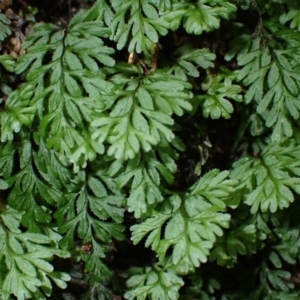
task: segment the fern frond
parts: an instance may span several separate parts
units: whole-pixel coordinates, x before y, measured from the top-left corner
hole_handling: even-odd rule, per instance
[[[161,141],[166,139],[169,143],[176,137],[170,127],[175,123],[171,116],[174,114],[181,116],[183,112],[191,109],[192,107],[189,101],[191,94],[189,90],[191,87],[187,82],[183,82],[177,78],[169,74],[164,70],[158,70],[145,76],[137,67],[129,65],[121,65],[116,69],[123,70],[123,74],[117,73],[111,77],[111,81],[118,85],[118,89],[110,99],[104,112],[91,123],[94,131],[92,138],[97,144],[102,145],[106,142],[110,145],[107,151],[107,154],[116,158],[125,160],[132,159],[142,150],[148,152]]]
[[[84,21],[87,15],[81,14],[76,20],[78,22],[73,21],[66,32],[53,25],[36,25],[34,34],[29,37],[24,44],[27,53],[19,58],[16,68],[17,73],[26,72],[27,83],[21,87],[22,92],[15,92],[8,100],[7,113],[11,112],[4,121],[10,127],[2,133],[2,140],[11,139],[13,131],[19,130],[22,124],[31,125],[32,119],[27,120],[24,115],[27,111],[21,115],[23,123],[18,120],[18,114],[22,113],[19,107],[15,112],[13,103],[18,96],[22,101],[18,103],[17,107],[27,106],[31,114],[35,111],[38,117],[40,129],[43,138],[48,140],[46,145],[67,156],[77,169],[81,166],[85,166],[87,160],[93,160],[98,152],[102,152],[101,148],[97,147],[89,140],[90,134],[87,129],[92,117],[102,111],[103,107],[100,99],[106,94],[110,93],[113,87],[112,83],[104,82],[105,75],[101,73],[99,67],[103,65],[112,66],[115,62],[110,56],[114,51],[104,45],[100,37],[108,37],[109,31],[102,27],[102,23],[98,21]]]
[[[130,271],[132,275],[127,281],[126,283],[130,290],[125,293],[124,297],[127,299],[132,300],[136,299],[140,300],[144,300],[150,297],[153,299],[169,300],[174,300],[178,299],[179,295],[178,291],[184,283],[182,279],[170,268],[169,269],[165,269],[158,265],[154,265],[153,267],[137,268],[139,267],[133,268]]]
[[[0,43],[9,35],[11,34],[11,29],[9,25],[12,23],[10,21],[5,14],[1,13],[0,14]]]
[[[100,258],[104,257],[107,250],[106,244],[113,238],[121,240],[123,236],[122,232],[125,228],[121,224],[123,216],[123,205],[124,199],[122,195],[113,195],[108,193],[108,188],[105,184],[105,181],[112,184],[109,179],[105,180],[105,176],[100,174],[97,176],[87,176],[84,172],[80,172],[75,180],[77,181],[73,191],[70,191],[67,197],[67,201],[56,211],[55,216],[58,220],[59,230],[64,236],[60,243],[63,247],[70,248],[74,247],[74,241],[77,235],[82,241],[83,246],[81,254],[82,258],[86,261],[86,268],[90,271],[94,271],[96,276],[100,278],[102,273],[107,274],[109,269],[103,263]],[[86,246],[88,250],[85,251]]]
[[[120,0],[111,0],[111,4],[115,12],[114,18],[110,26],[112,30],[112,39],[117,42],[117,49],[124,49],[129,39],[128,52],[130,53],[134,51],[138,53],[145,52],[149,52],[154,44],[158,43],[159,37],[167,34],[168,30],[168,25],[160,16],[159,8],[160,4],[155,1],[150,2],[145,0],[130,0],[125,2]]]
[[[202,49],[195,49],[190,45],[185,45],[178,48],[174,53],[174,62],[169,71],[169,73],[185,81],[187,80],[187,76],[195,77],[195,78],[200,76],[198,68],[200,67],[204,69],[207,69],[214,66],[213,62],[216,56],[207,49],[206,48]]]
[[[193,3],[185,1],[174,3],[172,11],[168,12],[163,15],[164,20],[169,23],[169,27],[174,31],[178,29],[182,23],[187,33],[192,34],[199,35],[204,32],[208,32],[219,28],[221,18],[229,19],[230,14],[236,11],[236,7],[232,4],[227,1],[220,0],[216,1],[204,0],[200,0]]]
[[[196,104],[201,106],[203,115],[205,117],[209,117],[209,116],[213,119],[217,119],[223,117],[226,119],[230,118],[230,117],[233,112],[233,106],[229,100],[233,100],[237,102],[242,102],[243,98],[241,94],[242,89],[240,86],[232,84],[232,80],[236,77],[232,73],[227,70],[223,69],[219,74],[215,76],[211,74],[208,75],[202,84],[202,88],[205,93],[206,94],[194,96],[193,100]]]
[[[291,190],[298,194],[300,193],[299,186],[300,181],[299,177],[299,160],[300,150],[298,146],[296,147],[292,140],[283,144],[284,148],[279,144],[273,143],[266,147],[259,157],[246,157],[241,159],[234,164],[231,176],[233,178],[239,179],[241,182],[240,186],[242,189],[243,198],[245,203],[251,206],[251,212],[256,213],[260,210],[263,212],[269,211],[274,212],[280,209],[287,208],[294,200],[294,196]]]
[[[0,254],[1,264],[5,263],[5,270],[1,269],[1,273],[5,276],[1,286],[2,299],[8,300],[11,294],[20,299],[44,299],[51,294],[52,288],[51,281],[55,282],[60,288],[66,288],[66,281],[70,280],[70,276],[65,273],[53,271],[53,267],[48,261],[55,255],[62,257],[68,257],[69,253],[65,251],[53,248],[49,245],[51,241],[47,236],[40,234],[28,232],[22,232],[19,228],[22,214],[10,208],[8,208],[0,214],[1,223],[0,232],[1,237]]]
[[[300,43],[298,36],[298,32],[286,29],[271,34],[268,47],[261,49],[261,40],[264,37],[259,37],[252,41],[250,35],[244,35],[236,39],[231,50],[227,55],[227,59],[230,59],[237,54],[237,62],[242,68],[238,73],[237,79],[243,82],[244,85],[249,87],[245,95],[245,100],[247,104],[253,100],[257,101],[257,111],[264,118],[266,126],[273,128],[272,141],[281,141],[285,136],[290,137],[293,133],[291,122],[298,119],[300,107],[298,96],[299,84],[300,80],[298,72],[299,69],[298,50]],[[269,26],[272,28],[272,22]],[[245,47],[241,46],[243,42]]]
[[[220,172],[217,170],[213,170],[200,179],[186,194],[183,199],[174,194],[166,200],[160,214],[156,213],[142,223],[131,227],[132,233],[132,239],[135,244],[139,242],[145,235],[149,234],[146,243],[147,247],[151,246],[152,250],[156,252],[161,262],[164,259],[167,251],[171,247],[173,250],[170,259],[176,271],[184,274],[193,270],[202,263],[206,262],[211,248],[216,240],[216,236],[220,236],[223,234],[222,229],[229,226],[230,215],[225,213],[226,204],[226,200],[234,190],[237,181],[227,180],[228,172]],[[164,226],[166,231],[161,232]]]

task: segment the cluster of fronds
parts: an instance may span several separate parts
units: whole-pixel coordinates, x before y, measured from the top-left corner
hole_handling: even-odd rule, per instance
[[[142,242],[153,251],[155,260],[122,271],[127,276],[126,287],[115,291],[130,300],[223,299],[299,299],[297,271],[300,252],[299,196],[300,190],[300,128],[299,118],[300,60],[300,5],[297,1],[153,0],[97,0],[92,7],[75,15],[64,29],[49,23],[36,24],[33,32],[22,45],[25,53],[16,59],[7,54],[0,56],[0,135],[1,139],[0,156],[0,284],[1,299],[45,299],[51,295],[53,283],[62,288],[66,287],[71,275],[54,269],[52,262],[54,256],[84,262],[85,280],[90,285],[84,299],[111,299],[113,294],[103,283],[118,277],[118,271],[109,266],[106,256],[113,242],[126,240],[125,230],[129,222],[124,219],[124,212],[130,213],[130,222],[136,222],[130,227],[131,241],[135,245]],[[186,149],[180,138],[190,131],[179,122],[186,117],[196,128],[212,119],[230,119],[234,113],[239,118],[239,130],[231,147],[232,155],[228,170],[217,169],[217,163],[205,166],[210,153],[214,159],[215,143],[195,141],[198,160],[191,168],[192,174],[183,187],[178,187],[181,169],[177,167],[178,156]],[[0,44],[12,34],[8,17],[0,12]],[[195,135],[205,140],[215,129],[207,125]],[[239,15],[251,14],[250,24]],[[237,283],[229,284],[228,276]],[[192,135],[184,140],[196,138]]]

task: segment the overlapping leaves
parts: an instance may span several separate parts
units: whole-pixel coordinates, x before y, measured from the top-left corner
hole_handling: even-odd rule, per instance
[[[47,146],[52,148],[64,155],[77,166],[85,166],[87,160],[93,160],[98,153],[103,151],[89,140],[90,134],[87,128],[92,118],[104,108],[99,98],[112,91],[113,85],[105,81],[104,76],[100,71],[101,64],[112,66],[115,62],[110,56],[114,51],[104,45],[100,37],[108,37],[110,31],[103,28],[102,22],[90,20],[89,12],[80,14],[71,22],[67,32],[53,25],[43,24],[35,26],[35,33],[30,36],[23,45],[27,52],[19,58],[16,68],[17,73],[26,73],[27,83],[13,93],[6,102],[6,110],[2,117],[3,128],[2,133],[2,141],[11,140],[13,136],[13,131],[18,132],[23,125],[31,126],[34,113],[38,116],[40,130],[43,138],[47,140]]]
[[[62,186],[69,180],[70,174],[68,170],[63,164],[63,160],[58,158],[56,154],[48,150],[42,142],[38,151],[34,151],[30,142],[26,135],[18,150],[20,170],[10,178],[9,176],[15,163],[16,151],[12,144],[8,144],[4,149],[1,163],[8,169],[4,172],[4,176],[12,187],[11,191],[8,198],[8,203],[14,208],[20,211],[25,211],[22,219],[22,223],[33,232],[39,232],[43,231],[43,226],[52,220],[50,205],[57,205],[64,201],[63,189]],[[47,162],[52,161],[51,165]]]
[[[167,149],[168,153],[164,155],[164,153],[160,153],[157,155],[152,151],[146,154],[139,155],[135,159],[128,161],[125,169],[119,174],[117,182],[120,189],[126,186],[130,186],[130,192],[127,203],[128,207],[128,211],[133,212],[136,218],[139,218],[149,212],[151,207],[153,207],[159,202],[163,201],[161,185],[161,177],[168,183],[172,183],[173,177],[172,173],[175,173],[174,163],[170,161],[175,154],[176,153],[172,153],[172,149]],[[171,164],[168,169],[159,159],[159,154],[161,154],[163,159],[170,155],[169,160]]]
[[[256,249],[256,227],[252,224],[242,226],[235,229],[231,228],[230,232],[225,234],[217,239],[217,241],[210,255],[209,260],[212,261],[216,260],[219,265],[227,267],[233,267],[237,260],[238,255],[252,254]]]
[[[281,14],[279,19],[281,23],[285,24],[288,23],[290,27],[290,28],[300,30],[300,22],[299,3],[296,2],[298,1],[291,1],[287,2],[287,11]]]

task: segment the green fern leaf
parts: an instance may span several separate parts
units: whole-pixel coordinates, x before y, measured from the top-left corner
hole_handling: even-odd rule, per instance
[[[211,53],[208,49],[195,49],[189,45],[184,45],[176,50],[174,53],[175,64],[173,64],[169,71],[170,74],[174,74],[177,77],[185,81],[187,80],[187,76],[195,77],[199,77],[199,73],[198,68],[200,67],[206,69],[214,66],[213,62],[211,62],[215,60],[215,54]]]
[[[222,237],[218,237],[213,249],[210,255],[209,260],[214,262],[216,260],[219,265],[228,267],[233,267],[237,260],[238,254],[242,255],[249,254],[253,253],[256,247],[256,230],[255,225],[251,224],[234,229],[227,234],[225,233]]]
[[[185,196],[184,201],[177,195],[172,196],[164,203],[163,213],[157,213],[140,224],[135,225],[131,227],[132,233],[132,239],[135,245],[147,234],[149,235],[146,241],[146,247],[150,246],[157,254],[160,260],[163,260],[168,249],[172,247],[171,261],[177,271],[181,273],[186,273],[192,271],[202,263],[206,262],[211,248],[216,240],[216,236],[222,236],[222,227],[228,228],[230,215],[223,213],[226,206],[224,201],[232,193],[237,182],[224,179],[228,176],[228,172],[219,173],[219,170],[213,170],[200,179],[189,191]],[[161,232],[164,225],[165,227],[165,232]]]
[[[167,27],[167,23],[160,18],[156,1],[148,2],[150,1],[143,0],[139,1],[135,0],[126,1],[126,2],[118,0],[111,0],[111,4],[116,13],[115,12],[114,18],[110,26],[112,30],[112,39],[117,42],[117,49],[123,49],[129,39],[128,52],[134,52],[140,53],[145,51],[149,52],[154,44],[158,43],[159,35],[166,35],[168,31]],[[129,15],[129,19],[127,20],[127,15]]]
[[[10,21],[5,14],[1,13],[0,14],[0,43],[9,35],[11,34],[11,29],[9,25],[12,23]]]
[[[299,174],[299,163],[297,163],[299,155],[299,147],[296,147],[292,141],[284,144],[286,148],[281,148],[280,144],[270,144],[261,154],[260,158],[252,157],[246,157],[241,159],[235,163],[231,176],[233,178],[239,179],[241,182],[240,186],[243,190],[243,195],[245,203],[251,206],[251,212],[255,213],[259,211],[259,209],[263,212],[269,211],[274,212],[280,209],[287,208],[294,200],[294,196],[291,190],[298,194],[300,193],[299,187],[300,179],[298,178]]]
[[[174,3],[172,11],[166,13],[163,17],[169,24],[169,26],[173,31],[177,30],[182,23],[187,33],[199,35],[204,32],[208,32],[219,28],[220,24],[220,19],[223,18],[227,19],[231,13],[236,12],[236,7],[232,4],[226,1],[218,1],[200,0],[195,3],[180,2]]]
[[[109,31],[102,27],[102,23],[98,21],[89,21],[89,11],[77,17],[77,24],[74,20],[67,31],[61,30],[53,25],[38,25],[35,29],[35,33],[28,38],[24,44],[27,53],[19,58],[16,69],[16,73],[27,72],[27,82],[22,88],[21,98],[22,102],[18,106],[26,105],[32,115],[32,110],[37,111],[42,137],[46,138],[47,132],[47,146],[67,156],[74,164],[74,168],[78,170],[80,166],[86,167],[86,161],[95,159],[97,153],[102,152],[101,148],[90,142],[90,132],[86,129],[91,121],[91,117],[102,111],[103,106],[99,99],[105,94],[109,93],[114,88],[112,84],[104,80],[104,75],[99,70],[100,65],[112,66],[115,62],[110,56],[114,51],[104,45],[100,37],[108,37]],[[23,123],[29,126],[32,119],[25,119],[24,112],[18,108],[17,113],[23,117],[21,124],[16,115],[16,110],[7,116],[3,115],[3,123],[7,124],[2,133],[2,140],[11,139],[13,131],[17,132]],[[47,55],[53,58],[49,63],[43,65],[43,59]],[[81,19],[87,18],[87,22]]]
[[[130,290],[126,292],[124,296],[126,299],[133,300],[135,299],[140,300],[144,300],[150,297],[153,299],[169,300],[174,300],[178,299],[179,295],[178,291],[184,283],[182,279],[171,269],[164,270],[164,269],[157,265],[156,264],[153,268],[149,267],[143,268],[133,268],[129,271],[134,274],[128,279],[126,283]]]
[[[85,178],[85,173],[81,172],[77,176],[77,183],[73,190],[67,197],[67,201],[56,211],[55,216],[58,220],[60,232],[64,233],[64,237],[60,243],[63,247],[72,248],[74,244],[74,239],[77,232],[79,237],[82,241],[83,245],[90,245],[90,250],[82,252],[82,257],[87,263],[87,268],[91,271],[95,271],[96,276],[101,277],[102,273],[107,274],[108,270],[106,266],[101,261],[99,257],[103,258],[107,249],[106,244],[113,238],[121,240],[123,236],[122,232],[125,227],[116,223],[121,223],[123,215],[123,210],[122,206],[124,201],[122,195],[109,195],[107,191],[108,188],[102,183],[106,181],[104,174],[93,177],[92,176]]]
[[[243,98],[241,94],[242,89],[240,86],[232,84],[232,77],[234,78],[231,73],[223,69],[223,75],[221,72],[216,76],[208,75],[204,82],[202,84],[202,88],[207,94],[195,96],[193,100],[194,100],[196,104],[200,104],[202,108],[203,116],[206,117],[210,116],[213,119],[217,119],[221,117],[228,119],[233,112],[233,106],[228,99],[234,100],[238,102],[241,102]]]
[[[109,112],[102,113],[99,118],[95,119],[91,124],[94,129],[92,136],[96,143],[101,145],[105,142],[110,143],[107,154],[116,158],[125,160],[132,159],[142,150],[148,152],[156,145],[163,140],[170,142],[176,137],[170,127],[175,123],[171,117],[172,113],[181,116],[183,112],[192,108],[188,101],[191,96],[189,91],[190,85],[169,74],[164,70],[153,72],[145,77],[137,67],[122,65],[118,67],[128,71],[127,77],[118,73],[111,79],[118,87],[108,104],[107,109]]]
[[[48,244],[52,241],[45,235],[27,232],[22,232],[19,228],[22,214],[8,207],[0,216],[2,223],[0,230],[1,239],[0,252],[0,256],[1,262],[5,261],[6,267],[6,271],[2,271],[5,277],[1,286],[2,298],[8,300],[10,295],[14,295],[19,299],[27,299],[34,298],[34,295],[40,294],[40,299],[44,299],[51,294],[52,288],[49,279],[57,278],[57,281],[61,282],[60,287],[65,289],[66,285],[65,281],[71,280],[69,275],[59,272],[53,272],[53,266],[47,261],[55,255],[62,257],[69,257],[68,252],[53,248]]]
[[[297,120],[299,117],[299,110],[298,87],[300,79],[297,72],[298,62],[297,50],[299,46],[298,33],[291,30],[282,30],[273,35],[273,41],[268,48],[260,49],[261,39],[259,38],[251,42],[250,36],[244,35],[240,37],[234,42],[232,50],[227,55],[227,59],[231,59],[235,55],[237,55],[238,64],[243,67],[238,73],[238,80],[242,80],[243,84],[249,87],[245,95],[246,104],[253,100],[258,103],[257,112],[262,115],[265,120],[266,127],[273,127],[272,141],[281,141],[285,136],[290,137],[293,133],[291,123],[293,119]],[[288,46],[284,50],[282,44],[282,39]],[[241,43],[246,43],[247,46],[242,48]]]
[[[280,17],[280,22],[283,24],[289,23],[291,29],[295,29],[299,31],[300,29],[300,16],[298,3],[296,4],[292,2],[290,3],[288,3],[288,7],[287,12],[283,13]]]
[[[151,207],[153,207],[159,202],[163,201],[163,198],[160,186],[162,177],[167,183],[172,183],[173,179],[173,174],[176,170],[173,166],[173,164],[170,160],[175,154],[173,150],[165,148],[165,154],[160,150],[156,156],[153,151],[149,152],[145,155],[137,156],[134,160],[128,161],[126,169],[119,174],[117,178],[117,183],[119,188],[123,188],[125,185],[130,186],[130,193],[127,204],[128,206],[128,211],[133,212],[136,218],[139,218],[147,213]],[[162,159],[169,155],[170,167],[165,167],[163,163],[159,161],[158,157],[161,156]]]
[[[9,195],[8,200],[10,206],[20,211],[26,210],[22,218],[22,223],[33,232],[40,232],[42,226],[52,221],[51,212],[47,207],[52,204],[56,203],[56,204],[64,202],[64,197],[62,192],[60,189],[61,183],[56,187],[54,183],[62,179],[61,177],[50,183],[51,179],[56,175],[52,174],[53,177],[42,176],[46,174],[47,162],[44,166],[39,158],[44,156],[49,158],[49,152],[45,147],[35,154],[32,148],[32,144],[24,139],[23,143],[19,149],[20,164],[21,170],[11,178],[9,179],[9,183],[13,185],[13,187]],[[61,164],[56,157],[56,164],[54,159],[53,161],[54,165],[59,165]],[[12,160],[14,159],[12,154],[8,157]],[[13,165],[14,161],[10,161],[8,164]],[[51,169],[48,165],[48,170]]]

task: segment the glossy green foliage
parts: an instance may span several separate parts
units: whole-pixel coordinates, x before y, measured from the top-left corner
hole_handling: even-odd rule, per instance
[[[61,289],[79,285],[82,299],[177,300],[247,299],[256,300],[273,300],[300,299],[298,271],[300,256],[299,206],[300,184],[300,104],[299,100],[300,78],[299,52],[300,8],[298,1],[276,0],[237,1],[209,0],[98,0],[86,9],[81,9],[63,29],[53,24],[40,22],[22,44],[24,54],[15,59],[7,53],[10,39],[16,32],[7,16],[0,13],[0,240],[0,299],[48,299],[55,284]],[[59,299],[72,299],[68,289],[66,293],[50,296]]]

